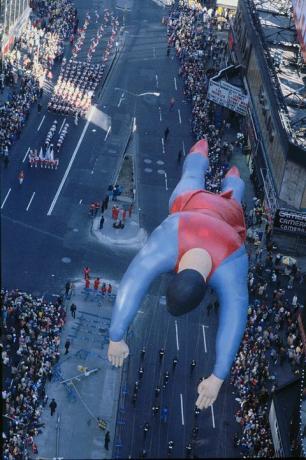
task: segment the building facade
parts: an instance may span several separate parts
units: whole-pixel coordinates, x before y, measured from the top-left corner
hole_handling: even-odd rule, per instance
[[[232,27],[234,46],[238,62],[243,65],[245,83],[249,93],[250,101],[248,115],[245,119],[245,131],[249,141],[248,162],[251,172],[255,173],[264,191],[267,210],[272,219],[277,209],[286,208],[296,211],[306,211],[306,95],[305,86],[306,80],[305,65],[302,60],[300,47],[298,43],[290,0],[240,0]]]
[[[30,13],[29,0],[0,0],[0,11],[1,43],[1,53],[4,54],[8,51],[13,44],[15,39],[18,35],[23,25],[27,19]]]

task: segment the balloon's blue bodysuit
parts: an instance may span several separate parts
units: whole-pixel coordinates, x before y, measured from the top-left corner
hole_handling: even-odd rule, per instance
[[[247,279],[248,271],[248,259],[244,245],[245,229],[241,201],[244,190],[244,183],[237,173],[227,175],[222,182],[222,195],[208,194],[205,190],[204,176],[209,164],[207,155],[203,154],[200,140],[189,153],[184,162],[182,178],[172,193],[169,204],[170,214],[153,232],[145,245],[135,257],[121,280],[113,313],[109,337],[113,341],[120,341],[137,313],[143,298],[154,278],[163,273],[176,270],[182,253],[193,246],[204,248],[212,255],[213,268],[206,282],[216,291],[220,305],[220,315],[216,341],[216,361],[212,373],[222,380],[228,375],[243,335],[247,319],[248,299]]]

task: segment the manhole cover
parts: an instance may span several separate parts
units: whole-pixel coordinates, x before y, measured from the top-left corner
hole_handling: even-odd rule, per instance
[[[67,257],[64,257],[61,259],[63,263],[67,263],[65,264],[71,263],[71,258]]]
[[[79,229],[78,228],[74,228],[73,231],[74,232],[79,232]]]
[[[148,164],[152,163],[152,160],[148,159],[144,159],[144,162]]]
[[[161,160],[158,160],[155,162],[159,165],[163,165],[164,163],[165,162]]]
[[[150,168],[145,168],[144,171],[150,173],[152,172],[152,169]]]
[[[165,174],[165,170],[160,170],[156,171],[160,174],[164,174],[163,175]]]

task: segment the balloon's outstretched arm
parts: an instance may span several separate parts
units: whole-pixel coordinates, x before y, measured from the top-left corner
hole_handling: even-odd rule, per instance
[[[247,280],[248,274],[248,256],[243,245],[223,262],[212,276],[209,284],[214,288],[218,296],[220,306],[219,323],[216,340],[216,361],[212,374],[223,381],[229,373],[237,352],[246,327],[248,306],[249,305]]]
[[[150,285],[154,278],[163,273],[172,270],[175,266],[178,255],[178,215],[173,215],[164,220],[153,232],[145,245],[132,261],[122,279],[119,288],[112,316],[112,319],[109,333],[111,341],[118,342],[122,340],[127,329],[132,322],[139,308],[140,304]]]

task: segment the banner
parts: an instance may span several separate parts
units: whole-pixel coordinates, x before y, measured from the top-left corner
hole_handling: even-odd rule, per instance
[[[306,236],[306,213],[293,211],[284,209],[278,209],[275,214],[274,223],[274,229],[278,229],[285,232],[296,233],[301,235]]]
[[[218,104],[228,108],[242,115],[246,115],[248,107],[248,96],[243,93],[239,88],[226,82],[223,80],[216,81],[211,78],[209,84],[207,98]]]

